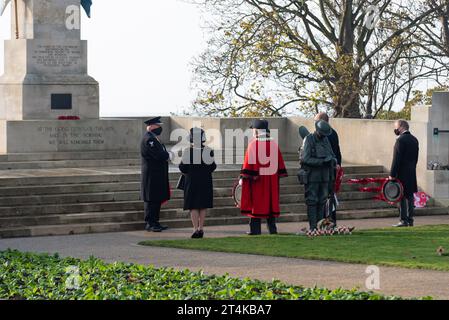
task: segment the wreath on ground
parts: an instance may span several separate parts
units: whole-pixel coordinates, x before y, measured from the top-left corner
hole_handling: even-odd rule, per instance
[[[318,223],[317,228],[313,230],[305,228],[300,231],[297,235],[302,235],[310,237],[328,236],[341,235],[351,235],[355,229],[355,227],[343,226],[336,226],[332,220],[328,219],[323,219]]]

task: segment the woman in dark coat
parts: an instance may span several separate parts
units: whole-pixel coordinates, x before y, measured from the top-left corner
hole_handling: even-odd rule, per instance
[[[184,196],[184,210],[190,210],[194,231],[192,238],[203,238],[204,234],[204,225],[206,213],[208,208],[213,208],[213,187],[212,174],[217,168],[215,163],[213,150],[204,146],[206,139],[205,132],[199,128],[192,128],[189,136],[191,147],[184,150],[182,161],[179,166],[180,171],[185,175]]]

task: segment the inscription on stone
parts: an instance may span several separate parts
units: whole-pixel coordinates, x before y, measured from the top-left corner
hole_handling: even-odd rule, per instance
[[[40,134],[46,142],[47,140],[49,145],[74,145],[72,146],[81,145],[101,145],[105,144],[104,135],[115,130],[113,127],[89,126],[79,126],[77,127],[42,127],[38,128],[39,135]]]
[[[47,67],[70,67],[78,65],[81,60],[81,51],[78,46],[64,45],[38,45],[35,50],[32,57],[36,64]]]

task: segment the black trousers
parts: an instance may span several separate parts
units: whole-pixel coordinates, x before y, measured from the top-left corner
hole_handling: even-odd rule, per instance
[[[250,229],[251,233],[257,235],[262,233],[261,228],[261,219],[254,218],[250,218]],[[267,219],[267,227],[270,234],[277,234],[276,218],[272,217]]]
[[[161,207],[161,203],[145,202],[144,203],[145,221],[150,227],[154,227],[159,226],[159,219]]]
[[[414,195],[410,195],[412,196],[403,196],[405,197],[401,200],[400,207],[400,218],[402,222],[409,224],[413,224],[414,222],[414,208],[415,210],[414,201]]]
[[[335,194],[331,194],[330,197],[327,210],[328,210],[327,214],[329,215],[325,218],[327,218],[331,219],[334,224],[337,225],[337,206],[335,198]]]
[[[309,224],[311,230],[317,229],[318,222],[324,219],[325,213],[325,208],[326,202],[329,196],[330,186],[329,182],[310,182],[305,185],[305,197],[307,208],[307,212]]]

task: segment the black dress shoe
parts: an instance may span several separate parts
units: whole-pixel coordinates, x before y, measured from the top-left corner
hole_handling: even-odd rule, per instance
[[[200,238],[199,233],[200,232],[196,231],[192,234],[191,238],[194,239],[199,239]]]
[[[246,234],[249,236],[257,236],[262,234],[259,233],[247,232]]]
[[[170,228],[168,226],[160,225],[159,223],[158,228],[159,228],[163,231],[164,231],[168,229]]]
[[[151,227],[149,224],[146,224],[145,229],[146,231],[150,231]]]
[[[409,227],[409,224],[405,222],[401,221],[401,222],[395,225],[392,226],[398,228],[403,227]]]
[[[158,233],[162,232],[162,229],[156,226],[152,226],[154,227],[150,227],[147,231],[149,232],[153,232]]]

